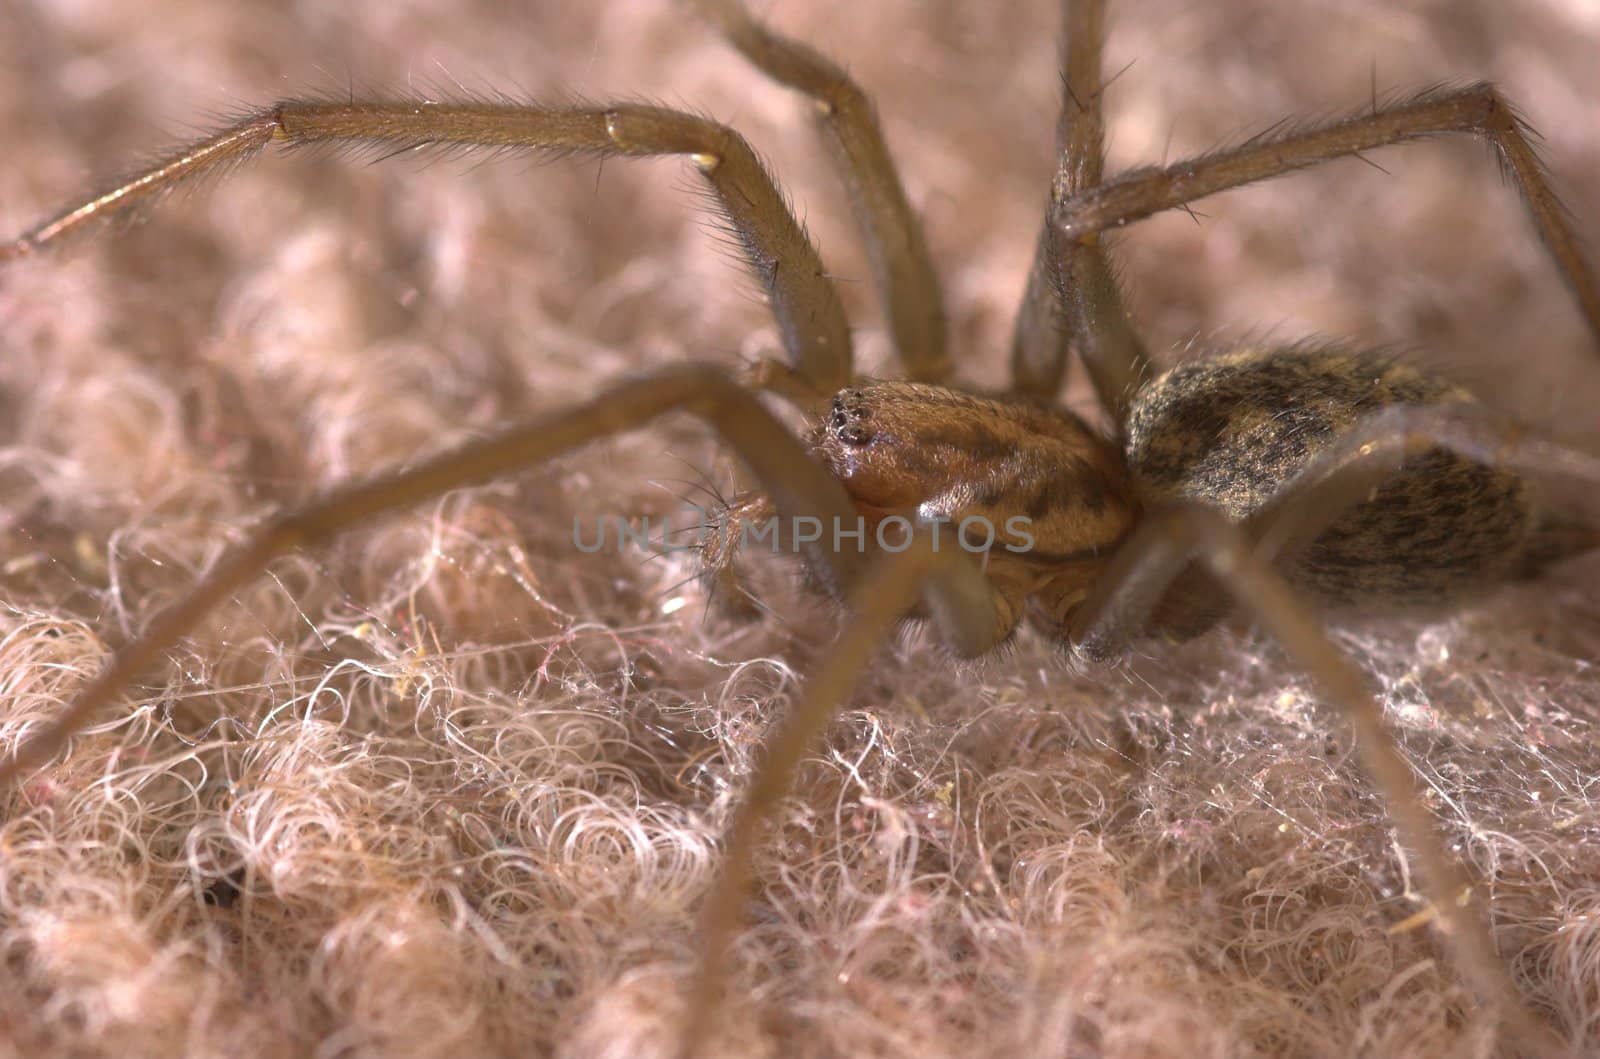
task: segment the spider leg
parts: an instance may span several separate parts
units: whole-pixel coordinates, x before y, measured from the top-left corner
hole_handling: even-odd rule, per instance
[[[1063,384],[1070,349],[1078,350],[1101,403],[1116,424],[1122,424],[1130,397],[1151,374],[1149,359],[1125,312],[1116,277],[1098,240],[1062,239],[1054,220],[1064,202],[1101,184],[1104,168],[1101,55],[1104,30],[1102,0],[1069,0],[1064,4],[1063,97],[1056,138],[1062,157],[1051,188],[1051,204],[1040,235],[1026,292],[1015,323],[1012,358],[1013,389],[1023,394],[1053,401]]]
[[[473,442],[413,467],[340,488],[303,507],[279,516],[226,556],[181,600],[156,618],[141,635],[123,647],[56,720],[26,736],[0,765],[0,788],[51,757],[139,672],[196,626],[229,594],[260,575],[271,560],[295,549],[322,543],[364,520],[552,458],[592,440],[630,430],[670,411],[684,411],[706,420],[750,467],[784,520],[815,519],[825,526],[857,526],[858,517],[842,487],[754,396],[718,370],[687,365],[624,382],[573,408],[546,415],[493,437]],[[947,640],[962,654],[975,655],[992,648],[1010,630],[998,628],[992,590],[973,563],[951,561],[928,582],[926,602]],[[861,552],[837,546],[824,534],[806,544],[812,567],[840,595],[856,583],[867,559]],[[796,532],[794,548],[804,539]]]
[[[688,155],[709,185],[732,235],[767,292],[794,372],[811,391],[826,396],[847,385],[851,376],[851,335],[843,307],[813,245],[791,212],[779,188],[744,139],[734,130],[694,114],[641,104],[553,107],[479,102],[286,100],[255,112],[227,128],[179,150],[141,172],[65,210],[8,243],[0,243],[0,264],[50,247],[99,222],[132,216],[190,179],[223,171],[271,145],[352,147],[396,154],[435,146],[634,156]]]
[[[690,987],[678,1055],[688,1057],[700,1054],[712,1026],[727,974],[728,951],[743,919],[744,902],[752,880],[754,855],[763,832],[772,822],[784,798],[791,794],[801,760],[837,711],[885,636],[914,604],[920,587],[959,565],[930,544],[926,535],[918,534],[901,553],[886,555],[871,565],[850,595],[851,616],[821,667],[809,679],[800,700],[769,741],[746,794],[727,829],[721,871],[702,905],[699,964]]]
[[[1585,256],[1566,209],[1552,189],[1524,121],[1493,85],[1481,82],[1461,89],[1428,91],[1409,99],[1325,124],[1252,138],[1239,146],[1167,166],[1137,169],[1100,185],[1079,188],[1055,205],[1054,222],[1062,238],[1092,246],[1098,232],[1187,204],[1217,192],[1302,169],[1323,161],[1446,133],[1468,133],[1489,139],[1504,169],[1516,183],[1543,242],[1596,337],[1600,340],[1600,283]]]
[[[949,373],[942,294],[918,217],[911,209],[870,100],[844,70],[812,48],[772,31],[750,14],[739,0],[693,0],[695,6],[744,57],[771,79],[805,94],[814,102],[864,234],[876,283],[886,306],[890,333],[907,376],[914,381],[943,382]]]
[[[1464,870],[1444,851],[1422,802],[1412,771],[1384,726],[1382,708],[1367,689],[1359,670],[1334,647],[1311,614],[1295,600],[1290,586],[1256,552],[1250,534],[1210,508],[1180,505],[1153,513],[1107,566],[1095,593],[1072,623],[1073,642],[1093,642],[1111,611],[1141,610],[1146,616],[1196,555],[1206,564],[1218,584],[1254,615],[1343,713],[1353,729],[1362,760],[1383,796],[1401,840],[1418,859],[1425,893],[1462,972],[1484,1003],[1496,1006],[1506,1025],[1537,1054],[1564,1054],[1552,1030],[1529,1010],[1496,948],[1484,917],[1463,902],[1472,889]]]

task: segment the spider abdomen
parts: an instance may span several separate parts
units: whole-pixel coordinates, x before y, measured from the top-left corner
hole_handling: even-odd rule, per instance
[[[1188,363],[1165,373],[1137,394],[1126,426],[1126,454],[1138,493],[1146,504],[1186,500],[1211,504],[1239,522],[1256,513],[1316,457],[1363,420],[1384,408],[1473,402],[1466,390],[1381,353],[1324,347],[1297,347],[1289,349],[1248,350]],[[1338,517],[1322,534],[1285,564],[1286,577],[1331,604],[1360,606],[1426,604],[1507,578],[1521,568],[1535,516],[1522,478],[1437,448],[1410,459],[1367,500]]]

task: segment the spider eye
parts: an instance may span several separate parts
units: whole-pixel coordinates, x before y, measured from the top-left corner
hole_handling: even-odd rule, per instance
[[[829,423],[832,432],[839,441],[850,447],[863,447],[872,441],[873,433],[864,425],[869,418],[865,396],[861,390],[852,388],[842,391],[833,398]]]

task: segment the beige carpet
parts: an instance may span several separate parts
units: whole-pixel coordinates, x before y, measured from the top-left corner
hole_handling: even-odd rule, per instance
[[[576,551],[574,517],[665,512],[703,471],[725,489],[730,464],[694,425],[675,421],[520,477],[451,496],[278,565],[127,695],[67,757],[6,796],[0,847],[0,1053],[16,1055],[668,1055],[719,836],[762,741],[837,626],[781,563],[758,563],[751,582],[766,614],[706,613],[688,562]],[[1390,932],[1422,907],[1342,723],[1265,638],[1240,631],[1150,653],[1125,671],[1075,676],[1034,636],[1001,659],[959,668],[916,637],[884,652],[817,754],[762,861],[719,1048],[725,1055],[1294,1056],[1493,1054],[1505,1050],[1428,927]],[[0,738],[38,722],[261,516],[327,486],[573,400],[626,371],[691,360],[731,365],[775,350],[773,327],[736,262],[707,235],[681,163],[302,157],[269,156],[200,194],[182,194],[143,225],[0,273]],[[654,97],[736,123],[781,174],[847,296],[867,368],[892,372],[856,233],[802,101],[769,86],[668,0],[313,4],[0,0],[0,230],[15,232],[103,176],[246,105],[305,90]],[[1199,336],[1331,334],[1420,351],[1529,423],[1600,451],[1600,356],[1483,146],[1449,141],[1345,162],[1138,226],[1118,242],[1141,330],[1164,352]],[[1468,863],[1526,997],[1586,1051],[1600,1050],[1600,737],[1600,560],[1589,558],[1435,620],[1340,618],[1333,630],[1382,693],[1453,851]],[[1178,157],[1279,120],[1356,108],[1378,91],[1491,76],[1527,111],[1583,235],[1600,243],[1600,18],[1587,0],[1429,3],[1131,0],[1112,13],[1112,166]],[[1053,159],[1056,13],[1049,0],[773,0],[770,16],[843,60],[876,97],[941,269],[964,379],[997,385]]]

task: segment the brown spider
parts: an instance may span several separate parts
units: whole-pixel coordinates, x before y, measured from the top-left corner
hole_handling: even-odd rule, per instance
[[[495,104],[298,102],[262,110],[215,139],[34,229],[0,255],[21,257],[270,142],[364,141],[400,150],[426,143],[506,144],[623,154],[688,153],[708,179],[770,293],[791,363],[760,366],[754,380],[821,414],[810,452],[833,474],[824,474],[760,406],[722,374],[693,368],[666,372],[414,470],[349,489],[293,514],[217,567],[191,596],[127,648],[52,730],[19,749],[12,770],[41,762],[96,708],[273,556],[365,518],[529,463],[676,408],[709,418],[756,473],[778,513],[845,524],[915,511],[922,519],[984,515],[996,525],[1023,511],[1036,532],[1015,558],[993,550],[979,579],[970,564],[921,549],[865,572],[848,550],[812,549],[811,569],[857,601],[854,632],[811,684],[805,712],[773,751],[730,838],[725,891],[738,892],[761,813],[770,811],[812,728],[836,706],[882,631],[900,617],[926,569],[929,607],[959,651],[978,654],[1008,637],[1031,601],[1042,621],[1086,654],[1111,654],[1139,633],[1197,634],[1218,619],[1217,583],[1239,594],[1351,714],[1406,839],[1420,851],[1435,895],[1458,893],[1457,874],[1431,841],[1409,775],[1383,739],[1372,700],[1261,561],[1275,556],[1291,583],[1316,600],[1366,606],[1434,601],[1535,568],[1578,547],[1583,531],[1540,519],[1511,468],[1532,464],[1589,473],[1583,459],[1525,441],[1484,414],[1460,391],[1389,358],[1325,347],[1247,351],[1155,376],[1127,323],[1094,232],[1295,166],[1439,131],[1470,131],[1493,137],[1533,208],[1536,222],[1597,332],[1600,306],[1591,276],[1505,104],[1486,88],[1430,93],[1331,126],[1257,140],[1189,177],[1179,168],[1101,185],[1097,4],[1071,3],[1063,159],[1054,222],[1046,226],[1016,345],[1017,398],[980,398],[918,383],[854,385],[843,313],[813,251],[740,141],[701,118],[635,105],[543,111]],[[734,8],[709,8],[732,40],[765,71],[828,100],[825,125],[840,141],[890,308],[891,330],[909,376],[927,384],[947,377],[938,293],[919,234],[866,108],[842,74],[792,43],[766,35]],[[1074,417],[1036,402],[1059,391],[1069,348],[1083,356],[1105,408],[1122,428],[1122,452]],[[1466,969],[1489,996],[1508,993],[1481,928],[1441,896],[1438,913],[1453,923]],[[1184,572],[1196,547],[1216,576]],[[731,915],[735,901],[713,898],[707,908]],[[1242,531],[1207,513],[1220,507]],[[705,943],[710,967],[723,942]]]

